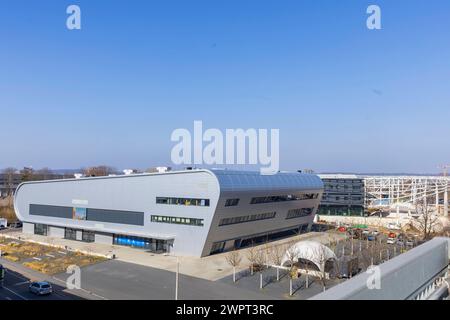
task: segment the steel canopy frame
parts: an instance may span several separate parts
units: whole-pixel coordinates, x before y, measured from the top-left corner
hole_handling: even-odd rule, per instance
[[[444,214],[448,216],[448,194],[450,183],[450,177],[434,176],[372,176],[368,177],[364,177],[364,184],[366,199],[366,208],[376,208],[397,207],[397,211],[400,205],[412,206],[417,200],[433,198],[437,210],[438,210],[440,198],[444,200]]]

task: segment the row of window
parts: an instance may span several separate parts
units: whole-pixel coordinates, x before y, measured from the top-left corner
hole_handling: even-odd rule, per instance
[[[325,185],[324,188],[325,190],[332,189],[339,189],[343,188],[344,189],[348,189],[350,188],[354,190],[358,190],[363,189],[363,186],[361,185],[355,185],[351,186],[345,185]]]
[[[276,216],[276,212],[270,212],[266,213],[256,214],[243,216],[228,218],[224,218],[219,221],[219,226],[229,225],[248,222],[260,220],[271,219],[275,217]]]
[[[227,199],[225,203],[225,207],[233,206],[237,206],[240,200],[241,199]]]
[[[169,252],[170,248],[170,243],[166,240],[161,240],[157,239],[140,237],[132,236],[125,235],[115,234],[113,238],[113,244],[117,245],[126,246],[143,249],[148,250],[151,252],[162,253]]]
[[[314,209],[315,208],[301,208],[297,209],[292,209],[288,211],[286,219],[291,219],[296,218],[303,217],[311,215]]]
[[[255,204],[268,203],[290,201],[298,200],[302,200],[317,199],[319,195],[318,193],[305,193],[307,194],[289,195],[273,196],[255,197],[251,199],[250,204]],[[208,199],[187,198],[165,197],[156,197],[156,204],[180,205],[191,206],[210,206],[210,200]],[[240,198],[234,198],[232,199],[227,199],[225,202],[225,207],[236,206],[239,204]]]
[[[210,204],[210,200],[208,199],[187,198],[164,197],[157,197],[156,199],[156,203],[159,204],[177,205],[194,206],[209,206]]]
[[[330,195],[327,195],[323,196],[322,200],[349,200],[349,199],[358,201],[362,200],[362,197],[358,196],[350,196],[352,197],[346,196],[338,196]]]
[[[289,195],[271,196],[259,197],[255,197],[251,199],[250,203],[253,204],[269,203],[289,201],[302,200],[318,199],[319,195],[318,193],[303,193],[305,194]]]
[[[326,183],[351,183],[363,183],[363,179],[330,179],[321,179]]]
[[[151,222],[161,223],[178,224],[186,225],[199,226],[203,226],[204,224],[204,220],[202,219],[193,218],[177,217],[164,216],[152,215],[151,218]]]
[[[72,240],[78,240],[77,237],[77,231],[81,232],[81,241],[90,243],[95,242],[95,234],[93,231],[83,230],[79,230],[71,228],[65,228],[64,237],[65,239]]]

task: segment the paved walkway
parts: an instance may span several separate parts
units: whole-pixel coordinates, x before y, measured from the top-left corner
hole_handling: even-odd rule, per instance
[[[29,241],[56,246],[63,248],[67,246],[69,250],[75,250],[90,254],[96,254],[104,256],[110,256],[114,253],[116,260],[169,271],[175,272],[177,264],[177,257],[171,255],[155,254],[141,250],[128,247],[101,244],[97,243],[86,243],[64,239],[60,239],[37,235],[24,234],[20,232],[9,232],[7,236],[18,238],[22,240]],[[214,281],[228,276],[232,274],[232,268],[226,261],[225,257],[226,253],[201,258],[191,257],[179,257],[180,269],[180,273],[190,276]],[[342,238],[344,235],[333,233],[320,233],[313,232],[297,236],[272,242],[269,245],[280,245],[294,240],[298,241],[303,240],[313,240],[326,243],[332,238]],[[245,249],[240,250],[243,260],[238,271],[245,269],[249,263],[245,256]],[[256,248],[264,249],[264,245],[261,245]]]

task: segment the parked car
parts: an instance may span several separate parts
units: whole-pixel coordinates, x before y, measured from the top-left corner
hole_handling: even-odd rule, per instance
[[[23,225],[21,221],[18,221],[10,223],[9,227],[12,228],[22,228]]]
[[[367,238],[368,241],[375,241],[376,240],[376,236],[374,235],[369,235]]]
[[[47,295],[52,293],[53,291],[51,284],[45,281],[41,281],[43,282],[34,282],[30,284],[29,289],[30,292],[37,295]]]
[[[413,247],[414,245],[414,241],[410,239],[407,239],[406,242],[406,246]]]
[[[387,244],[395,244],[396,242],[396,238],[392,238],[390,236],[387,240]]]
[[[387,227],[389,228],[387,229],[396,230],[401,230],[401,226],[395,223],[389,223]]]

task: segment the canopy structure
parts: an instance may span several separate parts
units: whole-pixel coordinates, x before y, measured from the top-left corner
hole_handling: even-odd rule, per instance
[[[336,255],[331,249],[324,245],[319,242],[313,241],[301,241],[288,248],[283,257],[281,264],[283,266],[289,265],[291,262],[296,263],[302,260],[311,261],[321,272],[325,267],[326,262],[330,260],[337,259]]]

